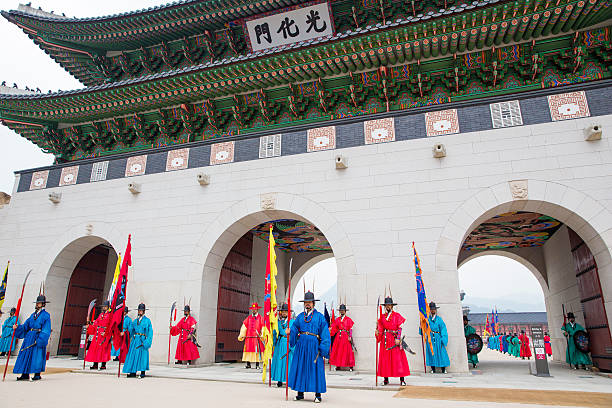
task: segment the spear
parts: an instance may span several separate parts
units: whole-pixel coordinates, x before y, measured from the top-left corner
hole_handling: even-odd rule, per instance
[[[88,309],[86,320],[86,325],[88,325],[90,321],[90,316],[92,316],[91,320],[93,320],[93,315],[92,315],[97,299],[93,299],[89,304]],[[83,371],[85,368],[86,362],[87,346],[87,342],[88,336],[86,331],[85,336],[85,347],[83,359]]]
[[[174,310],[175,312],[176,304],[176,300],[172,305],[171,307],[169,325],[171,329],[172,323],[172,317]],[[170,363],[171,343],[171,335],[169,332],[169,336],[168,355],[168,366]]]
[[[25,276],[24,281],[22,287],[21,295],[17,304],[15,316],[15,321],[17,324],[20,311],[26,283],[30,274],[32,270],[30,269]],[[10,344],[8,353],[2,381],[4,382],[6,375],[14,341],[16,328],[13,331]]]
[[[289,267],[288,290],[288,309],[287,328],[290,328],[291,314],[291,281],[292,263],[293,259],[291,257]],[[288,392],[289,360],[290,347],[289,340],[289,335],[286,335],[287,345],[287,356],[285,364],[286,364],[286,402],[288,399]]]
[[[378,349],[378,339],[375,339],[375,345],[376,365],[376,369],[375,373],[376,377],[376,386],[378,386],[378,366],[379,362]],[[380,316],[379,317],[380,307],[380,297],[379,295],[377,302],[377,310],[376,308],[377,314],[376,324],[378,328],[378,323]]]

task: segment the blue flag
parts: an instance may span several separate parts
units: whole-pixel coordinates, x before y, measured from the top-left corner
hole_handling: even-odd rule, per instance
[[[324,316],[325,320],[327,323],[328,327],[329,327],[331,323],[330,322],[331,320],[330,315],[326,306],[326,303],[324,303]]]

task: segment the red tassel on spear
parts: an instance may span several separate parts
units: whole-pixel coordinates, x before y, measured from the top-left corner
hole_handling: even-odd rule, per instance
[[[21,295],[17,304],[15,316],[17,323],[20,311],[26,283],[30,274],[33,271],[30,269],[27,273],[24,280],[22,287]],[[12,335],[8,353],[2,381],[4,381],[6,376],[7,371],[9,362],[11,356],[12,348],[15,336],[15,330],[14,328]]]
[[[290,328],[291,316],[291,281],[292,263],[293,259],[291,257],[289,267],[288,290],[288,309],[287,328],[291,329]],[[287,345],[286,369],[286,400],[288,400],[288,392],[289,360],[290,352],[289,335],[286,335]]]

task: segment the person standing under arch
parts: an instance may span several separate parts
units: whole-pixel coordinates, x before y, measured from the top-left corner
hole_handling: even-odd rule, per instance
[[[389,385],[389,377],[399,377],[400,385],[405,386],[405,377],[410,375],[409,367],[406,355],[401,343],[402,326],[406,319],[392,309],[396,305],[391,297],[386,297],[384,303],[385,313],[379,317],[375,333],[376,339],[379,344],[379,362],[377,375],[383,378],[383,385]]]
[[[280,317],[278,321],[278,332],[274,340],[274,352],[271,365],[271,380],[277,382],[277,387],[282,387],[284,382],[287,381],[287,372],[286,368],[291,366],[293,355],[293,350],[290,346],[288,353],[287,348],[287,337],[286,332],[288,328],[288,317],[289,307],[287,303],[283,303],[280,308]],[[288,365],[286,359],[289,359]]]
[[[89,323],[87,326],[87,336],[93,335],[89,348],[85,357],[85,362],[92,362],[93,364],[90,368],[92,371],[97,369],[106,370],[106,364],[111,358],[111,337],[110,333],[107,335],[111,320],[111,313],[109,313],[109,309],[110,305],[108,299],[101,304],[101,312],[94,322]]]
[[[340,316],[334,320],[331,326],[330,333],[332,337],[337,335],[331,347],[330,359],[329,364],[336,366],[336,370],[347,366],[351,372],[355,364],[355,359],[352,341],[352,328],[354,324],[353,320],[346,315],[347,310],[346,305],[341,304],[338,309]]]
[[[471,334],[475,334],[476,330],[470,325],[469,324],[469,319],[467,315],[463,315],[464,330],[464,334],[466,337]],[[478,356],[477,354],[473,354],[468,351],[468,363],[472,363],[474,369],[475,367],[476,369],[478,362],[479,364]],[[491,339],[495,337],[490,337],[490,339]]]
[[[261,338],[264,321],[262,316],[257,312],[261,308],[256,301],[249,308],[251,314],[243,321],[238,338],[239,341],[245,341],[242,359],[246,364],[245,368],[250,370],[252,361],[255,363],[255,368],[259,369],[259,364],[262,360],[263,346],[264,346]]]
[[[174,326],[170,326],[170,334],[173,336],[179,336],[175,354],[176,364],[191,364],[200,357],[195,338],[195,333],[197,322],[190,314],[190,305],[184,305],[184,318],[180,319],[178,323]]]
[[[442,373],[446,373],[446,369],[450,364],[450,362],[446,348],[448,341],[448,335],[445,323],[441,317],[437,315],[437,307],[435,302],[430,302],[429,307],[431,314],[429,318],[429,323],[431,331],[431,345],[434,350],[430,349],[430,344],[426,341],[426,365],[431,367],[431,373],[436,373],[436,368],[440,368]]]
[[[567,339],[566,361],[571,367],[574,366],[574,369],[582,368],[587,370],[587,366],[592,364],[591,360],[588,355],[577,348],[574,339],[574,335],[579,331],[586,331],[580,324],[576,323],[573,312],[568,312],[567,315],[568,322],[563,325],[561,329],[564,335]]]
[[[552,356],[551,338],[550,337],[548,333],[549,332],[545,332],[544,338],[545,352],[549,357]]]

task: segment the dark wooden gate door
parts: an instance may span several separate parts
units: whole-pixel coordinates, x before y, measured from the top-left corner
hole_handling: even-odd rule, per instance
[[[215,361],[239,361],[242,356],[243,343],[237,340],[242,322],[249,312],[251,280],[251,269],[253,242],[253,234],[249,231],[237,241],[227,256],[221,270],[219,282]]]
[[[611,336],[604,304],[604,300],[599,279],[597,266],[594,256],[588,247],[580,237],[573,230],[568,229],[574,264],[586,326],[590,338],[591,352],[594,366],[604,371],[612,371],[612,338]]]
[[[84,255],[78,263],[73,272],[69,283],[66,300],[58,350],[58,354],[78,355],[81,331],[82,326],[85,322],[89,302],[96,297],[101,304],[104,287],[109,253],[109,248],[105,246],[99,245]]]

